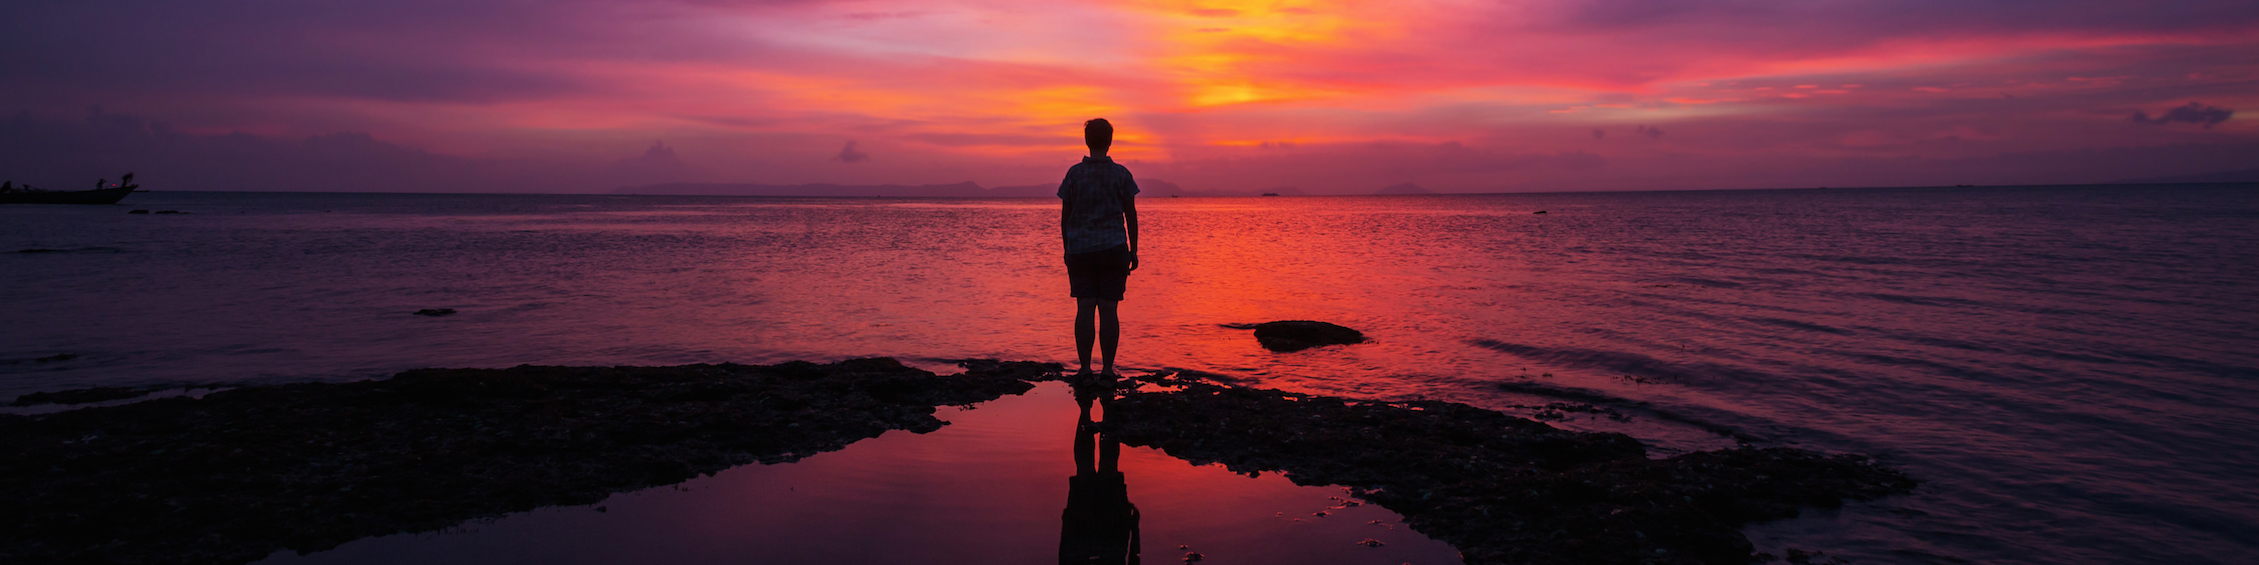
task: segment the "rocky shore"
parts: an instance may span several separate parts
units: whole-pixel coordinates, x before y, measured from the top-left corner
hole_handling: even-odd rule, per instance
[[[827,364],[699,365],[672,367],[520,367],[497,370],[419,370],[372,382],[259,386],[33,416],[0,416],[0,477],[13,491],[0,499],[0,562],[243,563],[282,549],[317,552],[360,537],[440,529],[472,520],[546,506],[592,504],[613,493],[670,484],[742,464],[788,462],[901,428],[922,434],[942,427],[934,407],[989,401],[1059,377],[1059,365],[966,360],[964,374],[940,376],[884,358]],[[1239,472],[1281,472],[1298,483],[1349,485],[1364,499],[1395,511],[1419,532],[1455,545],[1471,563],[1747,563],[1754,557],[1739,525],[1909,490],[1915,482],[1859,456],[1830,456],[1800,450],[1740,448],[1654,460],[1628,435],[1572,432],[1478,408],[1443,402],[1381,403],[1231,386],[1166,372],[1136,379],[1108,405],[1105,432],[1129,445],[1150,446],[1195,462],[1219,462]]]
[[[1487,410],[1450,402],[1385,403],[1222,385],[1170,374],[1139,378],[1145,384],[1120,395],[1108,408],[1108,432],[1127,445],[1154,447],[1196,463],[1221,463],[1237,473],[1279,472],[1300,485],[1349,485],[1365,500],[1399,513],[1415,530],[1458,547],[1468,564],[1745,563],[1762,560],[1738,527],[1749,522],[1795,517],[1801,507],[1836,507],[1846,500],[1865,500],[1910,491],[1917,483],[1898,471],[1856,455],[1831,456],[1798,449],[1746,447],[1649,460],[1641,443],[1623,434],[1573,432]]]
[[[1026,391],[1058,366],[1032,363],[971,362],[965,374],[942,377],[880,358],[821,365],[799,362],[771,366],[701,365],[670,367],[520,367],[498,370],[416,370],[378,381],[245,387],[216,392],[199,399],[177,397],[44,415],[0,417],[0,481],[11,492],[0,500],[0,563],[241,563],[258,560],[279,549],[313,552],[366,536],[441,529],[475,519],[554,505],[593,504],[613,493],[671,484],[738,465],[793,461],[900,428],[923,434],[940,428],[935,406],[971,404]]]

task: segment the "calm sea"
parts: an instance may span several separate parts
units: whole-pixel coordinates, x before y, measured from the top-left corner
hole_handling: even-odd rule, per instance
[[[1916,493],[1749,529],[1760,548],[1811,548],[1862,562],[2102,562],[2251,563],[2259,558],[2259,186],[2202,185],[1141,200],[1144,252],[1123,306],[1123,366],[1130,371],[1187,368],[1243,377],[1260,386],[1365,397],[1446,399],[1501,409],[1566,400],[1616,407],[1633,420],[1573,419],[1562,426],[1630,432],[1668,453],[1733,445],[1715,430],[1732,430],[1763,444],[1878,455],[1927,481]],[[185,193],[138,193],[123,206],[0,206],[0,397],[85,386],[358,380],[418,367],[497,367],[521,364],[670,364],[891,356],[936,369],[969,357],[1072,361],[1071,312],[1051,201],[682,197]],[[1274,355],[1225,323],[1319,319],[1364,330],[1371,344]],[[412,316],[422,308],[456,308],[452,317]],[[128,216],[131,207],[189,213]]]

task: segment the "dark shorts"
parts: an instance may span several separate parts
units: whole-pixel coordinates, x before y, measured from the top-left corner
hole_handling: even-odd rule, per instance
[[[1125,244],[1099,251],[1066,255],[1065,260],[1070,280],[1072,297],[1117,301],[1122,300],[1129,272],[1129,250]]]

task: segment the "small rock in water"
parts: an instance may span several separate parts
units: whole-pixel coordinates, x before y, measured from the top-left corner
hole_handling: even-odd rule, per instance
[[[414,312],[415,315],[426,316],[442,316],[454,314],[458,311],[451,308],[440,308],[438,309],[422,309]]]
[[[1205,558],[1203,555],[1197,552],[1189,552],[1184,556],[1183,561],[1187,563],[1192,563],[1201,561]]]
[[[1323,346],[1363,343],[1367,341],[1360,331],[1326,322],[1299,320],[1269,322],[1251,325],[1226,325],[1225,327],[1237,329],[1255,329],[1254,335],[1262,346],[1275,352],[1289,352]]]
[[[1361,541],[1355,543],[1369,547],[1379,547],[1385,544],[1377,539],[1367,538]]]
[[[1532,213],[1535,214],[1548,214],[1548,211],[1542,210]]]

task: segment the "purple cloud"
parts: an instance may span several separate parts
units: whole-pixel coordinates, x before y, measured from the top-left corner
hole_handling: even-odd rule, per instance
[[[869,159],[869,154],[858,150],[856,141],[851,140],[846,142],[845,146],[836,154],[835,159],[845,163],[858,163]]]
[[[2230,119],[2235,111],[2231,109],[2191,102],[2186,105],[2174,108],[2159,116],[2152,118],[2144,111],[2136,110],[2131,117],[2132,122],[2160,125],[2178,122],[2200,124],[2205,130]]]

